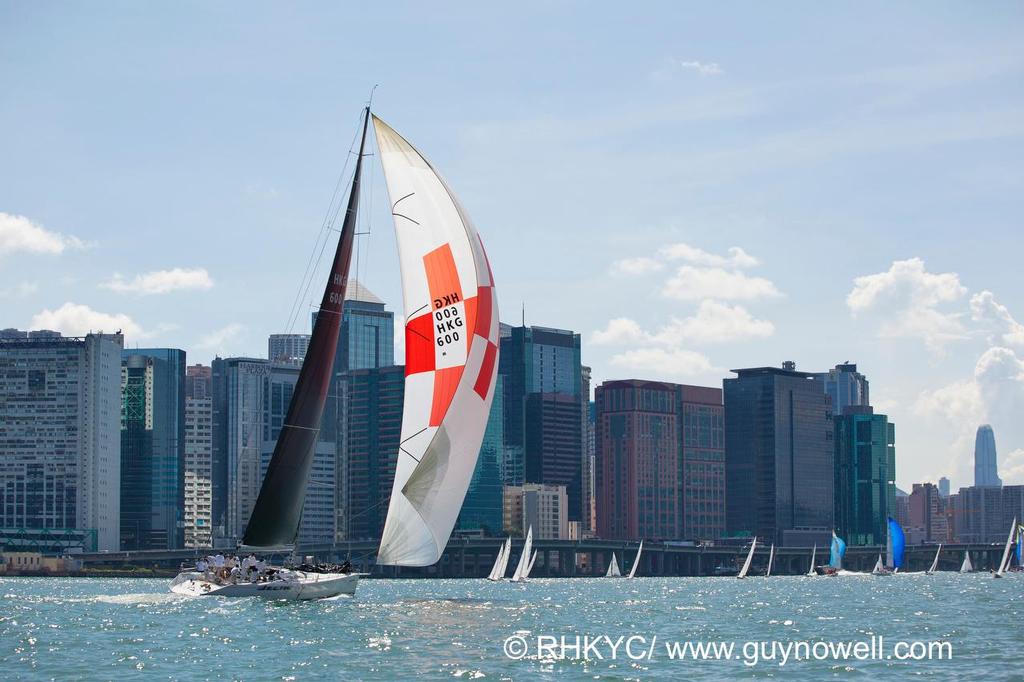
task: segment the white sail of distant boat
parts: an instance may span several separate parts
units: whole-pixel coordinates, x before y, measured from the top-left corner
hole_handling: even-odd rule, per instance
[[[527,535],[524,544],[519,560],[511,581],[514,582],[525,582],[528,575],[528,569],[530,564],[532,553],[532,524],[528,529]]]
[[[884,566],[882,556],[880,553],[874,567],[871,573],[874,575],[883,575],[887,573]]]
[[[529,578],[535,563],[538,554],[538,550],[534,549],[533,553],[531,557],[525,573],[525,578]]]
[[[757,541],[756,537],[754,537],[751,546],[745,561],[740,571],[737,576],[737,578],[742,579],[746,577],[749,570],[756,547]]]
[[[809,576],[816,576],[817,574],[815,569],[816,547],[816,543],[812,549],[812,554],[809,569],[806,575]]]
[[[937,569],[942,546],[941,542],[939,545],[932,563],[926,574],[930,575],[935,573]]]
[[[495,562],[490,573],[487,578],[492,581],[498,581],[502,580],[506,571],[511,549],[511,537],[508,537],[499,549]]]
[[[773,564],[774,556],[775,552],[774,547],[774,542],[771,546],[768,564],[766,572],[766,577],[770,577]]]
[[[1002,557],[1000,562],[998,571],[993,576],[997,578],[1001,578],[1003,573],[1009,568],[1011,559],[1010,558],[1010,553],[1014,538],[1015,533],[1017,529],[1017,520],[1014,518],[1006,543]]]
[[[605,577],[621,577],[621,573],[618,564],[616,556],[613,552],[612,554],[612,558],[607,570]]]
[[[638,549],[637,554],[632,565],[628,574],[627,578],[631,579],[635,577],[636,571],[639,564],[640,559],[643,549],[643,540],[641,540]]]
[[[380,565],[427,566],[437,562],[446,547],[469,486],[476,464],[494,393],[498,363],[499,321],[491,267],[475,227],[447,184],[423,155],[385,122],[371,116],[390,199],[399,254],[404,304],[405,338],[405,390],[400,442],[389,506],[376,563]]]
[[[965,551],[964,555],[964,559],[960,568],[959,573],[967,573],[974,572],[973,565],[968,551]]]

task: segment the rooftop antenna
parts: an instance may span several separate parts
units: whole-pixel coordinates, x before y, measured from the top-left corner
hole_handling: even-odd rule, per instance
[[[522,301],[522,325],[525,329],[525,301]]]

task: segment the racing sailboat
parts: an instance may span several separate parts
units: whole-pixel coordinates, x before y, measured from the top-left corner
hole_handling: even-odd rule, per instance
[[[942,546],[941,542],[938,547],[934,558],[932,563],[930,567],[926,572],[927,575],[932,575],[937,571],[940,553],[941,553]]]
[[[775,550],[774,543],[771,546],[769,558],[765,577],[770,577],[774,559]]]
[[[607,570],[605,577],[621,577],[621,572],[619,568],[616,556],[613,552],[612,554],[612,558]]]
[[[974,572],[974,568],[968,551],[964,551],[964,559],[961,566],[959,570],[960,573],[969,573]]]
[[[812,549],[812,553],[809,570],[806,574],[808,577],[813,577],[817,575],[815,567],[816,549],[816,543]]]
[[[510,582],[527,582],[532,559],[532,524],[528,529],[521,555],[513,575]]]
[[[633,579],[635,576],[643,549],[643,540],[641,540],[638,549],[637,554],[627,576],[628,579]]]
[[[1001,558],[998,570],[992,576],[996,578],[1001,578],[1003,574],[1010,569],[1012,563],[1011,550],[1015,534],[1017,531],[1017,521],[1014,517],[1006,543],[1003,554]]]
[[[487,579],[493,581],[501,581],[504,577],[510,556],[511,548],[511,536],[509,536],[499,549],[495,562]]]
[[[754,537],[749,551],[745,561],[740,571],[736,577],[743,580],[746,577],[750,567],[757,544],[757,539]]]
[[[830,556],[828,565],[824,568],[824,575],[831,577],[837,576],[842,570],[842,561],[845,554],[846,544],[833,530],[830,551]]]

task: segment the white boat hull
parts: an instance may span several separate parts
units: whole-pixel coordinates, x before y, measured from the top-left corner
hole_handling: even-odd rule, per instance
[[[281,579],[255,583],[244,581],[232,584],[222,585],[206,579],[199,572],[182,572],[171,582],[170,591],[181,596],[197,597],[202,596],[233,597],[259,597],[282,600],[313,600],[329,598],[343,595],[348,596],[354,595],[360,578],[363,574],[353,573],[309,573],[294,571],[289,579]]]

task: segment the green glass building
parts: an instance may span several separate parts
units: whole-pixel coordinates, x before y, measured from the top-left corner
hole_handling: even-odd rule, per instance
[[[886,543],[886,520],[888,516],[896,517],[895,456],[895,428],[886,415],[874,414],[871,406],[850,406],[845,409],[843,414],[834,416],[835,431],[835,514],[836,532],[851,545],[881,545]]]

